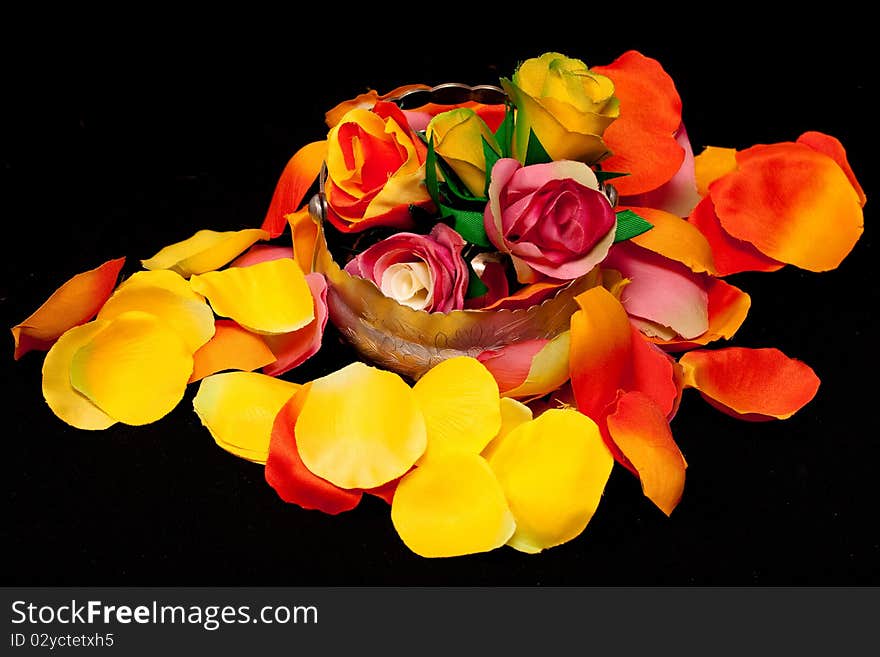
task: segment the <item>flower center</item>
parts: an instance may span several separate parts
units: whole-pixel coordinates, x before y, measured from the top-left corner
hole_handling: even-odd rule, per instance
[[[415,310],[421,310],[429,306],[433,300],[433,284],[430,271],[426,263],[422,261],[417,262],[395,263],[387,268],[382,274],[380,288],[383,294],[394,299],[398,302]]]

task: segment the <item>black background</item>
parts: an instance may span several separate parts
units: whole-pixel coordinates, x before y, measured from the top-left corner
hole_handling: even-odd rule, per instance
[[[827,15],[775,24],[747,7],[723,8],[686,19],[675,9],[650,19],[618,4],[556,13],[543,23],[522,15],[505,27],[459,9],[447,17],[439,7],[421,18],[378,9],[369,23],[340,9],[295,20],[269,14],[246,21],[234,15],[221,30],[199,19],[136,13],[99,17],[24,18],[5,24],[1,181],[4,255],[0,259],[0,319],[7,328],[22,320],[68,277],[115,257],[128,256],[125,275],[163,246],[205,228],[228,230],[260,225],[281,169],[297,147],[324,136],[323,111],[371,86],[383,92],[407,82],[495,83],[521,60],[552,49],[602,65],[631,47],[660,60],[677,84],[695,151],[708,144],[737,147],[793,139],[808,129],[840,137],[870,199],[875,188],[875,76],[859,17],[836,4]],[[636,584],[640,585],[879,584],[880,567],[876,469],[880,454],[875,405],[877,286],[871,268],[876,254],[873,201],[868,201],[865,235],[838,270],[818,275],[789,268],[774,274],[742,274],[729,279],[752,295],[752,311],[733,344],[752,347],[775,346],[811,365],[823,381],[817,398],[795,417],[785,422],[742,423],[716,412],[689,390],[672,428],[689,464],[684,500],[668,519],[643,497],[636,479],[616,466],[594,520],[577,540],[533,557],[506,548],[483,555],[430,561],[412,555],[395,535],[385,503],[369,497],[354,511],[333,518],[282,503],[263,479],[262,468],[220,451],[191,409],[194,386],[173,413],[151,426],[82,433],[64,425],[45,407],[40,391],[41,354],[33,353],[14,363],[10,335],[2,367],[3,514],[0,583],[34,585]],[[301,382],[336,368],[352,357],[329,330],[322,355],[288,377]]]

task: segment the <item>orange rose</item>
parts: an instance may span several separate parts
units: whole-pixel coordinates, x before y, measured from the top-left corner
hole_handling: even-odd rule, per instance
[[[432,203],[424,183],[425,171],[426,147],[409,126],[401,110],[394,104],[387,102],[377,102],[371,111],[358,107],[346,113],[337,125],[330,130],[328,137],[326,196],[328,204],[328,219],[342,232],[358,232],[377,225],[408,229],[414,227],[410,210],[411,206],[424,207]]]

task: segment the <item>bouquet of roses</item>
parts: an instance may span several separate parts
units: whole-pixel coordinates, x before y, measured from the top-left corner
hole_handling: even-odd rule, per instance
[[[740,150],[710,147],[694,158],[675,85],[656,60],[629,51],[607,66],[593,68],[555,52],[525,61],[499,86],[408,85],[381,96],[373,90],[327,111],[328,138],[302,147],[285,168],[261,228],[223,232],[203,230],[154,254],[117,286],[124,257],[73,277],[13,331],[16,359],[31,350],[46,351],[42,388],[48,407],[65,423],[88,431],[158,421],[182,400],[190,383],[199,382],[193,408],[220,448],[265,466],[266,480],[284,501],[334,514],[353,509],[365,493],[388,500],[392,522],[406,546],[422,556],[450,556],[486,551],[506,544],[532,554],[579,536],[595,513],[615,461],[639,478],[644,494],[667,516],[683,494],[686,462],[669,429],[685,388],[694,388],[713,406],[737,419],[787,419],[813,398],[820,382],[809,366],[772,348],[716,347],[732,337],[746,318],[751,298],[723,277],[745,271],[771,272],[790,265],[818,273],[838,266],[862,234],[864,196],[839,141],[819,132],[807,132],[795,140]],[[316,379],[295,382],[295,367],[334,344],[323,336],[329,319],[363,359]]]

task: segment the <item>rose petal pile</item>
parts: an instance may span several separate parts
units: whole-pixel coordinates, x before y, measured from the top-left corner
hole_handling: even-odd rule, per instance
[[[388,99],[428,87],[413,84],[383,95],[371,90],[328,111],[328,139],[303,146],[286,165],[260,230],[202,231],[160,250],[117,286],[125,260],[112,260],[70,279],[27,319],[12,328],[15,360],[34,350],[45,351],[42,388],[50,410],[70,426],[92,430],[154,422],[178,405],[190,383],[199,382],[192,407],[220,448],[265,467],[265,479],[283,501],[334,515],[355,508],[366,493],[389,501],[391,521],[405,546],[423,557],[475,554],[506,545],[531,554],[571,541],[584,531],[596,511],[615,461],[638,478],[645,496],[666,516],[683,498],[687,463],[669,427],[689,389],[731,417],[752,421],[790,418],[816,395],[820,381],[808,365],[775,349],[712,344],[733,337],[746,318],[752,299],[723,277],[745,271],[775,271],[789,264],[815,273],[839,266],[862,234],[865,197],[838,139],[809,131],[794,141],[736,149],[710,147],[694,158],[674,83],[657,61],[631,50],[607,66],[592,67],[554,52],[526,60],[503,85],[511,106],[474,103],[448,107],[431,104],[404,111]],[[502,317],[516,324],[553,296],[568,303],[558,331],[440,359],[414,383],[359,361],[309,381],[277,379],[319,352],[336,287],[313,269],[323,230],[333,231],[356,251],[344,268],[409,310],[465,316],[461,331],[481,331],[473,318]],[[317,225],[302,202],[324,165],[328,226]],[[290,226],[292,243],[267,245]],[[613,208],[606,185],[612,179],[621,203]],[[438,331],[435,347],[455,337]]]

